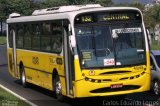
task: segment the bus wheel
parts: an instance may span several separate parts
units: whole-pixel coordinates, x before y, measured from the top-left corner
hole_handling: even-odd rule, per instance
[[[57,100],[62,101],[63,101],[64,97],[63,99],[62,91],[62,88],[59,76],[57,74],[56,77],[54,79],[54,85],[55,95],[57,99]]]
[[[24,67],[22,65],[20,72],[21,70],[21,75],[20,76],[22,85],[24,86],[22,87],[27,87],[26,77]]]
[[[154,81],[153,89],[154,93],[156,96],[160,95],[160,83],[158,81]]]

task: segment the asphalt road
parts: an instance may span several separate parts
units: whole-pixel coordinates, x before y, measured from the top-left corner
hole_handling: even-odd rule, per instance
[[[63,102],[60,102],[55,99],[52,92],[47,90],[30,84],[29,87],[25,88],[23,88],[18,80],[16,80],[9,75],[8,70],[8,66],[5,64],[0,64],[0,84],[6,87],[12,91],[26,99],[35,104],[39,106],[109,106],[114,105],[114,106],[118,105],[127,106],[138,106],[136,105],[143,106],[149,106],[150,103],[150,106],[160,106],[160,97],[157,97],[152,94],[152,92],[139,93],[135,94],[127,95],[124,100],[122,97],[99,97],[89,98],[77,99],[73,99],[65,98],[67,99]],[[3,55],[3,57],[0,57],[2,61],[7,59],[4,55],[6,51],[1,51],[0,54],[0,56]],[[0,46],[1,49],[1,47],[5,48],[7,46]],[[2,49],[5,50],[7,49]]]

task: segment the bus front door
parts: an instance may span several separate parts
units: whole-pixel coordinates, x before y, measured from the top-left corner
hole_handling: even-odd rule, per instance
[[[63,51],[64,55],[64,65],[65,73],[66,87],[66,94],[69,96],[73,96],[74,94],[73,90],[73,86],[72,81],[74,81],[74,58],[69,45],[69,34],[70,36],[69,31],[68,23],[66,26],[64,22],[64,33],[63,44],[64,42],[63,47],[64,45],[63,49],[64,53]]]

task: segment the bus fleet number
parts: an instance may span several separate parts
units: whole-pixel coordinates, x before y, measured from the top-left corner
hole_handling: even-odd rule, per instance
[[[33,57],[32,59],[32,63],[35,64],[39,64],[39,58],[37,57]]]

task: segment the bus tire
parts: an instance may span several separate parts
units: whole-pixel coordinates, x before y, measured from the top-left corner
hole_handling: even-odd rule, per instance
[[[57,75],[56,75],[53,81],[54,86],[55,96],[56,97],[58,101],[63,101],[64,100],[64,96],[62,94],[62,88],[59,76]]]
[[[156,96],[159,96],[160,94],[160,82],[157,81],[159,80],[155,80],[153,84],[153,91]]]
[[[22,86],[26,88],[27,86],[26,77],[24,68],[23,65],[20,69],[20,78]]]

